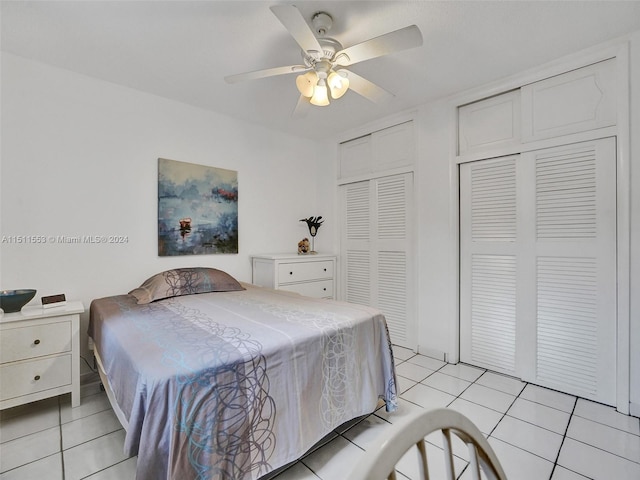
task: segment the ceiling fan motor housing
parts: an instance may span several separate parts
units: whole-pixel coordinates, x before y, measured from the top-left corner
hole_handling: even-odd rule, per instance
[[[312,24],[314,28],[315,33],[320,36],[324,36],[331,28],[333,23],[333,20],[331,16],[325,12],[317,12],[312,18]]]

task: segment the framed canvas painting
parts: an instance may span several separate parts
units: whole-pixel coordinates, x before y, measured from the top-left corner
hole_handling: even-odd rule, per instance
[[[238,253],[238,180],[236,171],[158,158],[158,255],[163,256]]]

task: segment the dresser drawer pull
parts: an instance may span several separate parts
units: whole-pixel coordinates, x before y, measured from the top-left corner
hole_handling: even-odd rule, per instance
[[[36,345],[39,345],[40,344],[40,340],[39,339],[35,339],[33,343]]]
[[[36,381],[40,380],[41,376],[40,375],[37,375],[34,377],[34,381]]]

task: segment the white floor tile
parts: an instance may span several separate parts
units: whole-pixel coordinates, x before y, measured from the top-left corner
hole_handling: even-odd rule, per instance
[[[552,475],[551,480],[588,480],[588,477],[585,477],[563,467],[556,465]]]
[[[107,410],[111,410],[112,408],[105,392],[81,398],[81,405],[75,408],[71,407],[70,400],[66,402],[61,402],[60,411],[60,420],[63,424],[97,413]]]
[[[449,405],[449,407],[461,413],[470,419],[484,435],[489,435],[501,419],[503,415],[496,411],[469,401],[459,398]]]
[[[416,384],[415,386],[403,393],[401,397],[426,409],[440,408],[448,406],[455,398],[455,396],[449,394],[422,384]]]
[[[625,459],[570,438],[566,438],[563,444],[558,461],[559,465],[590,478],[594,480],[637,480],[640,476],[640,464]]]
[[[443,450],[431,444],[427,443],[426,448],[428,467],[430,478],[437,479],[441,479],[446,478],[445,461],[445,454]],[[408,478],[412,480],[417,480],[422,478],[419,474],[419,453],[415,445],[403,455],[396,465],[396,471],[401,473]],[[454,457],[454,469],[457,476],[462,472],[467,462],[459,458]],[[384,473],[381,472],[380,478],[383,478]]]
[[[516,396],[520,394],[527,384],[518,379],[497,373],[486,371],[476,382],[477,384],[492,388],[505,393]]]
[[[407,362],[421,366],[435,371],[446,365],[446,362],[429,357],[422,355],[415,355],[407,360]]]
[[[515,480],[540,480],[550,478],[553,467],[553,463],[533,454],[502,441],[495,438],[490,438],[489,442],[506,474],[507,478]]]
[[[398,375],[397,378],[397,389],[399,394],[400,394],[404,392],[415,385],[417,382],[404,377]]]
[[[515,396],[474,383],[461,394],[460,398],[473,402],[500,412],[505,413],[513,403],[515,400]]]
[[[330,442],[303,459],[302,462],[313,472],[323,480],[348,480],[351,471],[365,452],[355,445],[344,438],[340,436],[334,439]]]
[[[286,470],[273,478],[273,480],[318,480],[319,477],[314,474],[311,470],[302,463],[298,462],[291,467]]]
[[[423,384],[450,394],[456,396],[460,395],[463,391],[471,385],[472,383],[449,375],[442,374],[438,372],[436,372],[421,382]]]
[[[52,397],[47,399],[46,399],[21,405],[3,410],[0,411],[0,425],[6,420],[18,416],[31,415],[43,410],[48,410],[52,408],[56,410],[58,409],[58,397]]]
[[[59,425],[59,410],[57,401],[55,402],[48,401],[35,405],[31,405],[35,408],[18,408],[11,414],[9,414],[0,421],[0,442],[4,443],[18,438],[27,435],[48,429]]]
[[[402,376],[414,381],[419,382],[423,380],[433,373],[435,371],[424,367],[407,362],[405,362],[396,367],[396,372],[398,376]]]
[[[491,436],[517,447],[544,458],[554,463],[561,447],[563,436],[513,417],[505,416],[496,427]]]
[[[520,398],[517,399],[507,412],[507,415],[536,425],[559,434],[565,435],[571,414],[551,407]]]
[[[555,408],[562,411],[570,413],[572,412],[576,401],[576,397],[571,395],[566,394],[535,385],[528,384],[520,395],[521,398]]]
[[[116,464],[87,477],[86,480],[131,480],[135,479],[137,462],[137,457],[133,457]]]
[[[418,405],[408,401],[400,397],[398,404],[398,409],[394,412],[388,412],[383,408],[376,411],[375,415],[393,424],[396,420],[405,416],[414,414],[417,411],[421,411],[425,409]]]
[[[460,363],[456,364],[447,364],[438,371],[441,373],[453,376],[468,381],[473,382],[479,378],[486,370]]]
[[[17,438],[17,439],[2,443],[0,446],[0,472],[4,472],[52,455],[60,451],[60,428],[57,426],[39,432]]]
[[[578,416],[622,430],[635,435],[640,435],[640,418],[622,414],[616,411],[615,408],[603,405],[598,403],[583,399],[578,399],[574,414]]]
[[[62,425],[62,435],[63,449],[65,450],[80,444],[121,429],[123,429],[113,410],[105,410],[105,411],[84,417]]]
[[[415,352],[414,352],[410,349],[404,347],[396,346],[398,345],[393,345],[392,350],[393,348],[393,356],[396,358],[400,360],[406,360],[411,357],[415,355]]]
[[[123,451],[125,433],[123,429],[90,441],[64,451],[65,480],[77,480],[121,462],[127,459]]]
[[[634,435],[618,429],[580,417],[574,415],[571,419],[567,433],[567,437],[574,439],[622,457],[635,462],[640,463],[640,436]]]
[[[55,454],[27,464],[0,474],[0,480],[63,480],[61,454],[57,453]]]
[[[365,450],[378,443],[385,438],[385,431],[388,431],[392,424],[374,415],[371,415],[342,434],[343,436],[364,450]]]

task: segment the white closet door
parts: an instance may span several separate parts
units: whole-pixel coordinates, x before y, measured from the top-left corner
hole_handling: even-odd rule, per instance
[[[531,382],[609,404],[615,404],[616,316],[616,209],[615,139],[610,138],[527,153],[515,157],[477,162],[461,166],[461,359],[466,362],[518,376]]]
[[[535,331],[529,328],[524,334],[536,339],[535,368],[525,371],[524,379],[615,406],[616,338],[616,193],[615,138],[606,139],[528,153],[523,155],[524,163],[535,178],[535,200],[526,204],[532,209],[522,214],[527,218],[534,218],[530,225],[535,228]]]
[[[461,272],[461,360],[469,363],[512,375],[516,373],[516,198],[516,163],[518,156],[482,161],[463,165],[460,172]]]
[[[345,301],[378,307],[385,315],[392,342],[412,349],[416,348],[415,292],[413,276],[411,210],[413,194],[413,177],[410,173],[343,185],[344,218],[342,245],[344,264]]]

